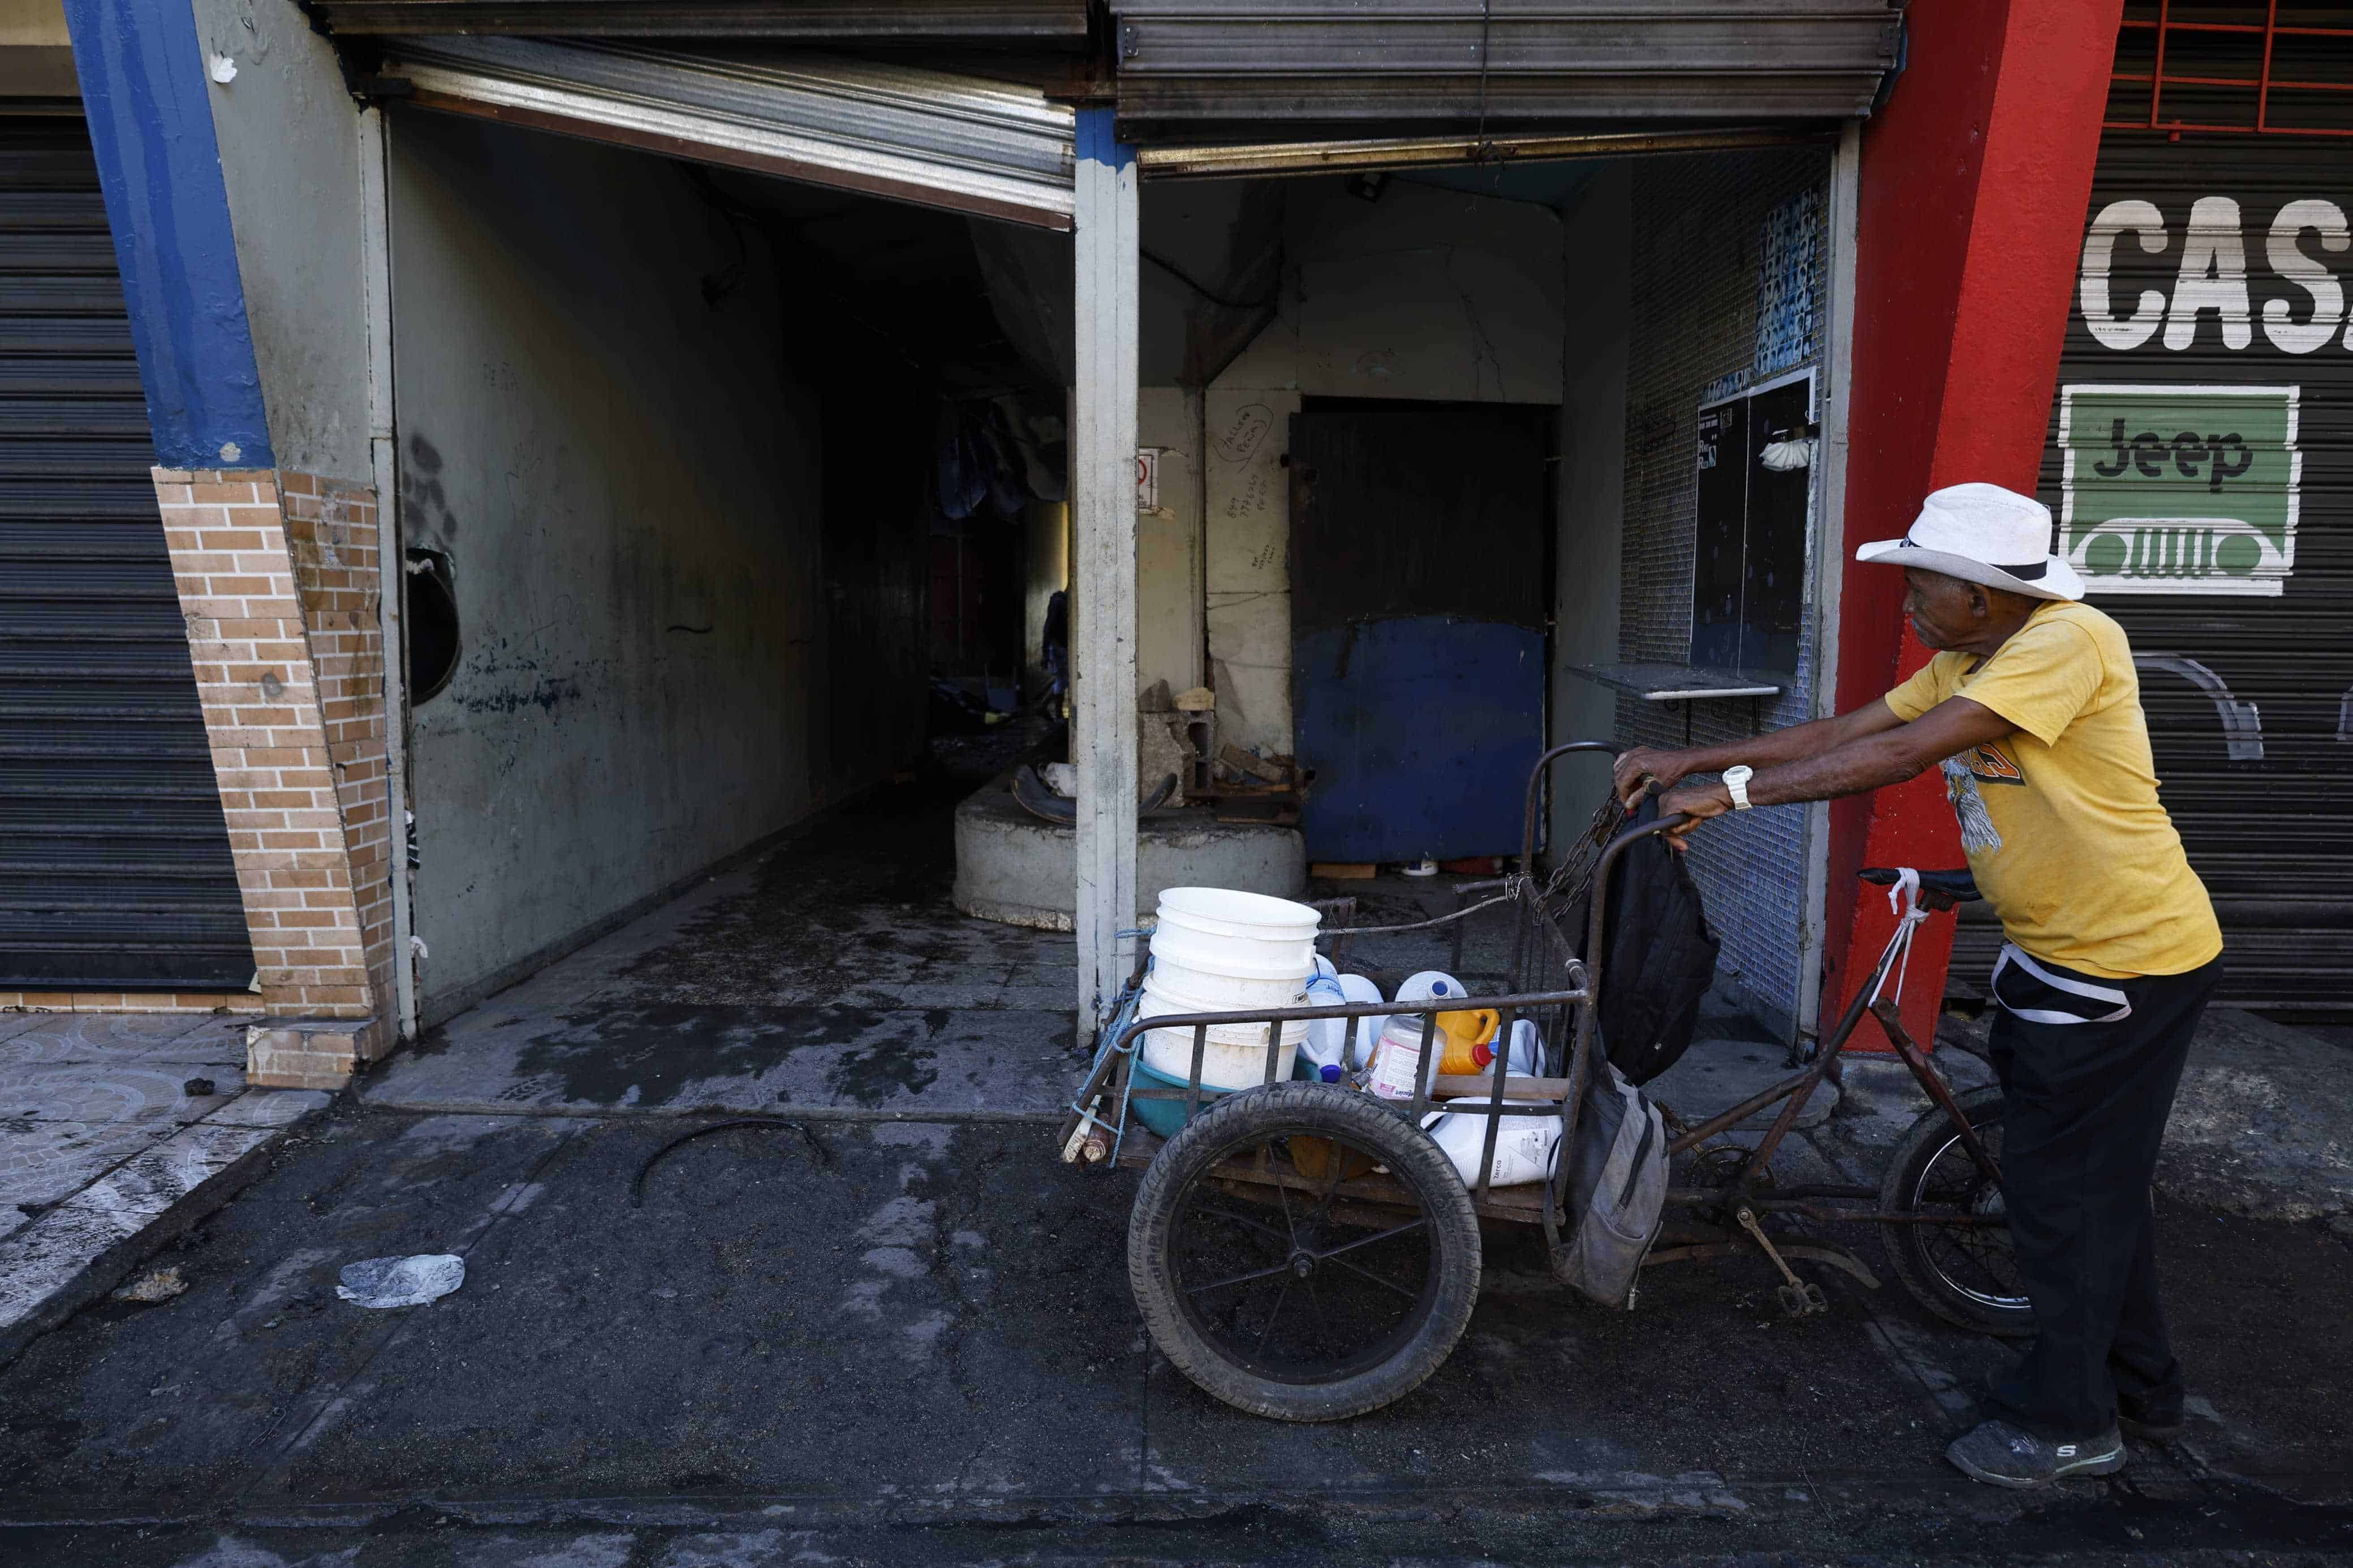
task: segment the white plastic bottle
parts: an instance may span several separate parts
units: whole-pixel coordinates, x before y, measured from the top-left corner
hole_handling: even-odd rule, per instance
[[[1339,1082],[1345,1076],[1350,1019],[1337,1018],[1309,1021],[1306,1036],[1298,1047],[1301,1058],[1311,1064],[1314,1076],[1323,1083]],[[1307,985],[1305,1005],[1321,1006],[1344,1005],[1348,999],[1337,979],[1319,973]]]
[[[1364,1068],[1370,1062],[1382,1030],[1388,1020],[1384,1016],[1373,1015],[1355,1020],[1352,1053],[1345,1066],[1352,1069]],[[1345,1001],[1353,1004],[1378,1004],[1386,1001],[1377,984],[1366,976],[1353,973],[1340,973],[1336,978]]]
[[[1539,1030],[1533,1021],[1524,1018],[1515,1021],[1513,1026],[1507,1056],[1507,1071],[1511,1076],[1538,1077],[1541,1053]]]

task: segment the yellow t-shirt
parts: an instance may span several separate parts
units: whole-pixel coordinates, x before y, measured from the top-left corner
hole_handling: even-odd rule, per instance
[[[2113,619],[2084,604],[2048,601],[1990,658],[1945,651],[1883,699],[1898,718],[1910,722],[1952,696],[1967,697],[2018,726],[2009,738],[1944,761],[1941,764],[1974,877],[2016,946],[2038,959],[2106,978],[2174,974],[2199,968],[2221,952],[2221,933],[2205,889],[2189,864],[2178,834],[2160,801],[2136,671],[2126,633]]]

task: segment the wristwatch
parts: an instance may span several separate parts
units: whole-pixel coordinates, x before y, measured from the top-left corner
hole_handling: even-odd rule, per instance
[[[1750,810],[1751,805],[1747,792],[1748,784],[1756,770],[1746,764],[1737,764],[1724,771],[1721,778],[1730,795],[1735,810]]]

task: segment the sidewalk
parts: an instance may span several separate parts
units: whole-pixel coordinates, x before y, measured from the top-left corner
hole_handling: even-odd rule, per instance
[[[376,1110],[461,1114],[601,1116],[757,1113],[840,1120],[1060,1121],[1084,1061],[1073,1045],[1070,937],[968,919],[921,882],[922,846],[878,867],[870,849],[804,841],[716,879],[448,1022],[358,1086],[362,1100]],[[2214,1008],[2201,1026],[2168,1133],[2159,1190],[2191,1203],[2259,1219],[2332,1221],[2353,1237],[2353,1047],[2234,1009]],[[1783,1155],[1791,1180],[1875,1183],[1887,1153],[1927,1104],[1897,1060],[1883,1054],[1849,1057],[1848,1091],[1819,1090]],[[1739,1016],[1721,986],[1703,1007],[1700,1042],[1651,1091],[1694,1123],[1788,1076],[1785,1048]],[[1454,908],[1449,887],[1391,879],[1360,889],[1360,921],[1400,923]],[[1443,930],[1356,941],[1351,959],[1397,972],[1451,965],[1451,933]],[[1957,1089],[1988,1083],[1983,1019],[1947,1022],[1935,1059]],[[1497,984],[1508,961],[1509,921],[1495,915],[1473,923],[1461,969],[1471,986]]]
[[[13,1356],[27,1340],[119,1284],[125,1272],[170,1234],[225,1202],[260,1165],[260,1152],[294,1122],[326,1105],[330,1096],[304,1091],[248,1089],[242,1072],[246,1018],[207,1015],[0,1014],[0,1363]]]

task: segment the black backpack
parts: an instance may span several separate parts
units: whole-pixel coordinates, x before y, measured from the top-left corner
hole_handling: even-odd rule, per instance
[[[1608,1058],[1631,1084],[1646,1083],[1672,1067],[1691,1045],[1701,1000],[1713,980],[1721,945],[1705,920],[1700,894],[1683,859],[1659,835],[1630,846],[1613,867],[1604,932],[1599,1028]],[[1590,889],[1566,910],[1564,933],[1575,952],[1584,954]],[[1656,821],[1656,801],[1645,795],[1625,826]]]

